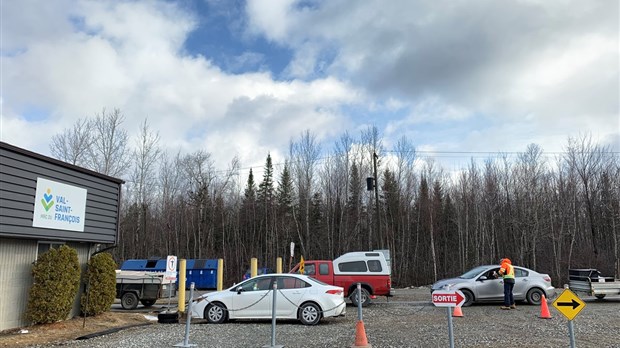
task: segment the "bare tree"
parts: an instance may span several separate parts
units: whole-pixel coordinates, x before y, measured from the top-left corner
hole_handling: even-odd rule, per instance
[[[98,172],[107,175],[115,177],[121,177],[125,172],[128,166],[130,160],[128,144],[128,136],[127,131],[121,128],[124,119],[123,115],[119,109],[115,109],[111,112],[107,112],[105,107],[100,114],[97,114],[93,123],[93,139],[92,146],[89,147],[89,167]]]
[[[153,238],[148,238],[149,230],[147,225],[149,220],[148,215],[152,209],[151,204],[155,192],[154,188],[156,183],[156,167],[161,151],[158,146],[159,138],[158,133],[151,131],[148,124],[148,120],[145,119],[141,126],[140,133],[135,149],[132,154],[134,166],[131,175],[131,181],[133,188],[135,203],[140,213],[138,217],[138,223],[134,241],[135,245],[139,245],[149,254],[153,253],[154,242],[159,241]]]
[[[597,242],[598,238],[595,223],[594,214],[593,191],[593,183],[601,173],[607,149],[596,144],[592,140],[591,135],[582,135],[578,138],[569,138],[569,142],[566,155],[566,160],[571,167],[575,169],[581,180],[583,187],[591,237],[591,241],[594,254],[598,257],[599,249]]]
[[[67,128],[61,133],[53,136],[50,146],[50,150],[52,154],[56,158],[74,165],[83,166],[87,166],[87,156],[93,141],[92,128],[92,122],[87,119],[78,119],[71,129]]]
[[[303,213],[302,219],[303,229],[303,237],[298,228],[298,233],[300,240],[302,250],[307,256],[307,243],[310,239],[310,202],[312,194],[315,165],[319,157],[320,149],[316,141],[316,136],[307,130],[301,134],[298,142],[291,141],[290,146],[291,167],[293,172],[297,187],[297,191],[299,199],[299,204]]]

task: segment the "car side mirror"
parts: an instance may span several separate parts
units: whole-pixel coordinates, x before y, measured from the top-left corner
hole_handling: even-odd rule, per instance
[[[237,293],[240,294],[243,290],[244,289],[240,286],[236,288]]]
[[[478,279],[481,281],[488,280],[487,276],[482,276]]]

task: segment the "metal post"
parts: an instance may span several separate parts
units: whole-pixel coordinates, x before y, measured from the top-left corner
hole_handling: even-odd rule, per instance
[[[375,204],[376,212],[376,223],[377,237],[380,241],[384,241],[383,240],[380,229],[380,217],[379,200],[378,185],[377,164],[377,160],[378,156],[375,151],[373,154],[374,177]],[[369,245],[373,242],[369,241]]]
[[[568,320],[569,339],[570,341],[570,348],[575,348],[575,341],[574,332],[574,328],[572,320]],[[564,284],[564,289],[569,289],[569,285],[568,284]]]
[[[453,307],[446,307],[448,320],[448,329],[450,345],[450,348],[454,348],[453,326],[452,321],[451,308]]]
[[[184,341],[183,343],[179,343],[174,345],[176,347],[192,347],[197,345],[195,344],[190,344],[189,341],[190,324],[191,324],[192,311],[193,293],[195,285],[193,281],[190,286],[190,295],[188,307],[186,314],[186,321],[185,336]]]
[[[272,324],[271,341],[271,345],[267,346],[268,345],[262,347],[264,348],[280,348],[284,346],[280,345],[276,345],[275,337],[276,335],[276,305],[277,287],[277,283],[274,281],[272,289],[273,290],[272,305]]]
[[[172,287],[174,286],[174,282],[173,284],[171,280],[170,280],[168,284],[168,294],[169,292],[168,300],[168,304],[167,308],[169,312],[171,309],[171,301]],[[165,275],[164,278],[163,277],[162,281],[165,281]]]
[[[179,266],[179,271],[178,278],[179,278],[177,290],[178,303],[177,304],[177,311],[183,313],[184,313],[186,309],[185,307],[186,285],[186,269],[187,259],[180,259],[178,264]]]
[[[271,346],[274,347],[275,345],[276,325],[276,308],[277,288],[277,284],[275,281],[273,285],[272,312],[272,330],[271,335],[272,333],[271,342]]]
[[[570,341],[570,346],[571,348],[575,348],[575,342],[574,331],[573,322],[572,320],[568,320],[568,326]]]
[[[358,307],[358,321],[362,322],[362,302],[361,287],[361,283],[357,283],[357,289]]]

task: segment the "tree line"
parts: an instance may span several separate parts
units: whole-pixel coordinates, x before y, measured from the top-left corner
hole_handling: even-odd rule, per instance
[[[346,132],[329,148],[318,142],[315,135],[306,130],[291,140],[286,162],[274,164],[267,153],[261,177],[255,177],[252,168],[245,177],[238,158],[232,158],[227,169],[216,168],[210,152],[201,149],[187,154],[166,152],[160,147],[158,133],[151,130],[146,119],[142,124],[135,144],[129,144],[129,134],[121,127],[124,119],[121,110],[104,110],[90,119],[82,119],[52,138],[51,153],[60,160],[124,179],[120,221],[120,241],[113,254],[118,261],[175,255],[186,259],[224,258],[226,283],[238,281],[254,256],[262,266],[275,268],[276,257],[283,257],[287,268],[290,242],[296,243],[294,264],[301,254],[306,259],[332,259],[348,251],[389,249],[392,261],[392,278],[395,286],[426,285],[438,279],[456,275],[478,264],[496,264],[501,257],[509,257],[517,264],[550,274],[557,287],[566,282],[569,268],[596,268],[608,275],[620,276],[620,155],[608,147],[598,144],[587,134],[567,138],[564,151],[551,158],[535,143],[516,155],[499,153],[481,162],[473,159],[467,167],[457,172],[447,172],[431,157],[420,156],[410,139],[402,137],[391,150],[386,148],[376,127],[369,127],[356,137]],[[378,203],[366,186],[366,178],[372,175],[374,154],[377,158]]]

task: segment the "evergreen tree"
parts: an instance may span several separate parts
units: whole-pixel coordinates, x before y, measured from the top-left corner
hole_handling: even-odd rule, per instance
[[[250,169],[244,195],[244,199],[242,205],[242,210],[240,216],[241,223],[240,228],[242,232],[242,238],[246,241],[245,245],[249,254],[258,255],[260,248],[260,235],[257,231],[256,206],[256,187],[252,169]]]
[[[264,169],[263,180],[260,184],[258,190],[258,201],[263,204],[268,205],[272,204],[273,200],[274,192],[273,175],[273,171],[272,160],[270,154],[268,154],[265,165]]]
[[[270,154],[268,154],[264,168],[263,181],[260,183],[257,194],[258,215],[259,225],[265,240],[263,260],[268,263],[271,260],[275,260],[278,246],[277,230],[274,224],[274,193],[272,160]]]
[[[347,204],[347,217],[346,215],[347,223],[347,230],[350,237],[347,241],[347,244],[355,243],[352,245],[348,245],[348,249],[356,249],[363,250],[365,243],[361,240],[362,224],[362,215],[363,211],[362,202],[362,197],[360,183],[361,181],[359,171],[357,166],[354,162],[351,167],[349,188]]]
[[[280,214],[285,215],[290,215],[293,204],[293,182],[290,173],[289,166],[287,162],[285,162],[284,167],[279,180],[278,184],[277,193],[278,209]]]

